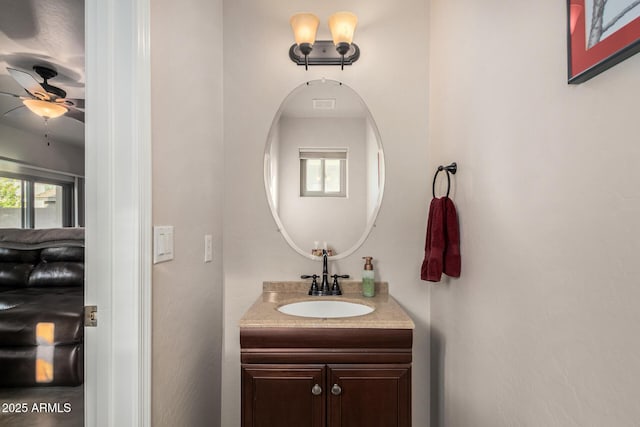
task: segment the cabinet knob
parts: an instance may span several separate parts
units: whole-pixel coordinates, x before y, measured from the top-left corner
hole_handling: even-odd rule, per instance
[[[322,388],[317,384],[315,384],[311,390],[313,395],[320,395],[322,392]]]
[[[342,393],[342,389],[341,388],[338,384],[334,384],[331,389],[331,393],[336,396],[340,395]]]

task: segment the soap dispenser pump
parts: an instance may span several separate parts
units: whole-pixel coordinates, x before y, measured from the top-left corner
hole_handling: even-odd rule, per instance
[[[367,256],[362,258],[365,259],[365,263],[363,272],[362,277],[362,292],[363,296],[368,297],[375,297],[375,291],[374,272],[372,262],[373,257]]]

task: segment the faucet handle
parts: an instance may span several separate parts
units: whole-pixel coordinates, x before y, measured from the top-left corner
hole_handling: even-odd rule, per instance
[[[303,279],[307,279],[312,278],[312,282],[308,295],[317,295],[318,293],[318,288],[317,279],[319,276],[315,274],[311,275],[303,275],[299,276]]]
[[[335,274],[330,277],[333,277],[333,282],[331,290],[331,295],[342,295],[342,291],[341,290],[338,282],[338,278],[348,278],[351,276],[347,275],[341,275]]]

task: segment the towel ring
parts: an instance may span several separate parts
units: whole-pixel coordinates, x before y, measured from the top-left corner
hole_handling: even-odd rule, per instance
[[[436,173],[435,173],[432,185],[432,194],[435,199],[435,187],[438,173],[444,170],[447,176],[447,188],[446,197],[448,197],[450,193],[451,182],[449,173],[456,174],[457,170],[457,166],[456,161],[447,166],[440,165],[437,169]]]

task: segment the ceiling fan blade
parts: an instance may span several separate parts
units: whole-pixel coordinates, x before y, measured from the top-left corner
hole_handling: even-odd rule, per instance
[[[72,107],[67,107],[68,109],[67,113],[64,114],[64,116],[77,120],[83,123],[84,123],[84,119],[85,113]]]
[[[17,110],[21,108],[25,108],[25,106],[24,105],[20,105],[18,106],[13,108],[7,111],[3,114],[2,113],[2,117],[4,117]]]
[[[84,99],[76,98],[65,98],[68,100],[72,102],[74,107],[80,109],[85,109],[85,101]]]
[[[38,98],[47,100],[50,98],[46,90],[35,79],[31,74],[18,70],[6,67],[8,71],[15,80],[28,92],[34,96],[38,97]]]
[[[71,107],[84,110],[85,106],[85,101],[84,99],[76,98],[59,98],[55,100],[55,102],[60,103],[68,107]]]
[[[22,98],[18,95],[12,94],[13,93],[1,92],[0,90],[0,95],[8,96],[18,98]]]

